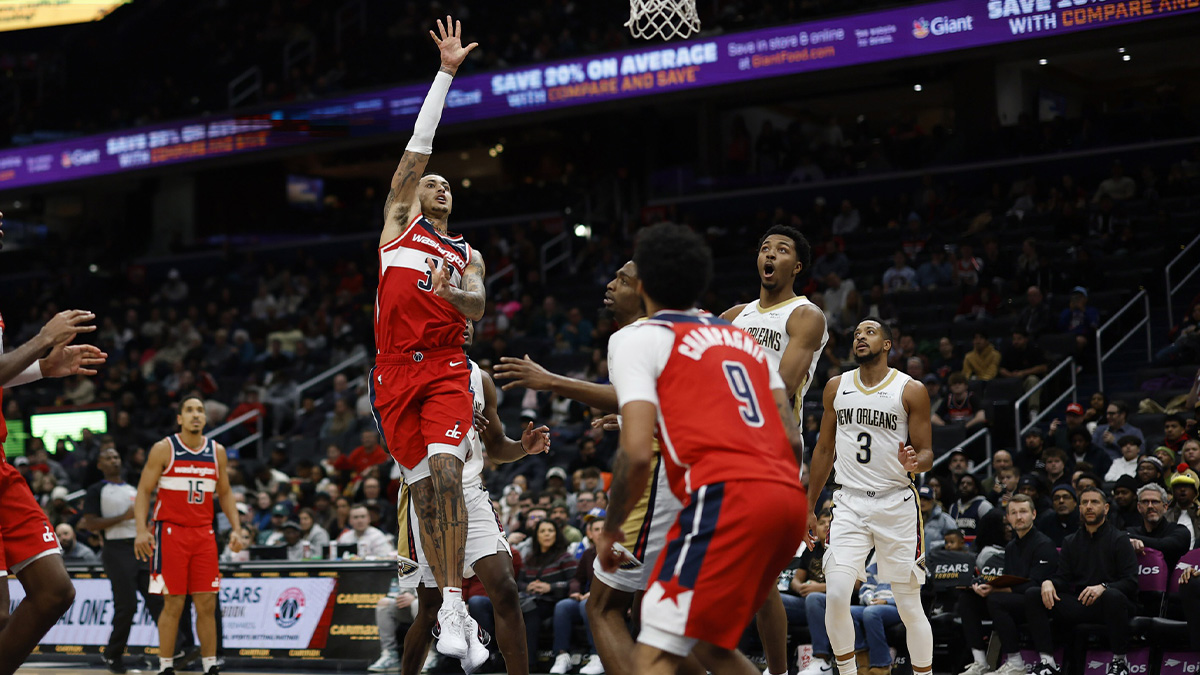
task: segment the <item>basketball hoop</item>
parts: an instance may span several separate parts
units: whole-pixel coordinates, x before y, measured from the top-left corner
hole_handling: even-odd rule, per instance
[[[626,24],[634,38],[651,39],[658,36],[665,40],[670,40],[676,37],[685,38],[700,30],[700,20],[696,10],[695,0],[630,0],[630,18]]]

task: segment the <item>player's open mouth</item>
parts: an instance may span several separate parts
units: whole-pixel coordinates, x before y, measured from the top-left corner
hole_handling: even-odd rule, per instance
[[[771,263],[765,263],[763,267],[762,274],[763,278],[771,278],[775,271],[775,266]]]
[[[604,307],[609,307],[614,304],[614,300],[609,294],[605,294],[603,301]]]
[[[439,196],[435,199],[438,203],[445,204],[447,199],[443,196]]]

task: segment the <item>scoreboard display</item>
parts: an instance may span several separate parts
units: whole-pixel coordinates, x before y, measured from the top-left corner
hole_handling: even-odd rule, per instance
[[[102,19],[118,7],[133,0],[0,0],[0,31],[11,31],[96,21]]]

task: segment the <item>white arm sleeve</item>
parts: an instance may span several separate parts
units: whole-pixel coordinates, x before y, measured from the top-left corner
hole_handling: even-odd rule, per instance
[[[0,385],[4,387],[9,388],[39,380],[43,378],[40,361],[35,361],[19,374],[15,376],[9,381]]]
[[[441,117],[445,101],[453,76],[443,71],[439,71],[435,78],[420,110],[414,125],[413,134],[405,150],[429,156],[432,152],[432,145],[434,134]]]
[[[620,407],[632,401],[646,401],[658,405],[657,380],[665,366],[674,342],[673,332],[660,326],[650,325],[635,325],[614,334],[610,341],[609,349],[614,369],[610,371],[610,378],[616,390]]]

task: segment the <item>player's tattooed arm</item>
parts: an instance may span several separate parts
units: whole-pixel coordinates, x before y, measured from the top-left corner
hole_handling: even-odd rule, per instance
[[[909,424],[909,443],[915,455],[916,466],[908,469],[916,473],[922,473],[932,469],[933,457],[930,402],[926,388],[914,380],[907,384],[902,395],[905,408],[908,412]]]
[[[486,271],[482,255],[477,251],[472,251],[472,256],[462,275],[460,287],[455,287],[450,280],[450,270],[447,264],[436,265],[433,261],[429,262],[434,280],[433,292],[447,301],[468,319],[477,321],[483,318],[486,299],[485,275]]]
[[[416,198],[416,190],[431,155],[405,150],[391,180],[390,188],[385,201],[384,212],[384,227],[381,235],[380,246],[401,235],[404,228],[416,213],[412,213],[414,206],[419,210],[419,204]]]

